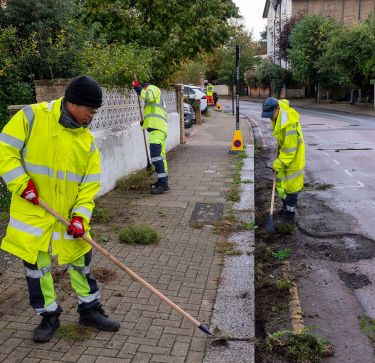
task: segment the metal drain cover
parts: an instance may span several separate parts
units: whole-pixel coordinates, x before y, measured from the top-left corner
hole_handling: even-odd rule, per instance
[[[190,223],[210,224],[214,224],[216,221],[222,217],[224,210],[224,203],[196,203],[196,204],[191,216]]]

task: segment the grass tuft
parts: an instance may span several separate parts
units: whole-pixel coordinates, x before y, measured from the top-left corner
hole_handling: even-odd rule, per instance
[[[234,247],[234,243],[226,241],[227,242],[222,242],[218,244],[218,252],[226,256],[227,255],[240,255],[241,253],[241,251],[235,249]]]
[[[360,316],[359,319],[359,325],[361,329],[370,340],[371,341],[373,346],[375,346],[375,319],[365,316]]]
[[[86,327],[79,324],[72,323],[68,323],[68,324],[63,325],[58,329],[56,333],[58,337],[63,338],[70,341],[83,341],[87,339],[90,339],[92,335],[91,331]]]
[[[195,229],[201,229],[205,226],[204,225],[203,223],[195,222],[189,225],[191,226],[191,227]]]
[[[95,207],[93,211],[92,218],[94,223],[107,223],[111,220],[112,216],[112,214],[110,210],[106,208],[96,207]]]
[[[250,157],[249,156],[245,151],[241,151],[237,153],[237,156],[242,159]]]
[[[243,184],[251,184],[249,183],[253,184],[255,182],[253,181],[255,180],[245,179],[241,181]]]
[[[283,235],[288,235],[292,234],[295,230],[295,226],[294,224],[286,223],[278,223],[275,228],[278,234]]]
[[[272,252],[272,256],[277,260],[282,261],[288,259],[292,252],[292,249],[290,248],[286,248],[284,249],[280,249],[280,250],[276,252]]]
[[[150,171],[146,170],[142,170],[127,177],[121,179],[117,181],[116,187],[122,191],[127,191],[132,190],[140,192],[146,191],[150,190],[153,179],[152,178],[152,173],[153,173],[152,169]]]
[[[289,362],[303,363],[304,362],[319,362],[324,358],[333,355],[333,348],[321,337],[317,335],[309,333],[306,331],[299,333],[294,333],[288,330],[282,330],[268,335],[266,342],[268,350],[276,355],[285,359]]]
[[[249,223],[245,223],[242,225],[243,229],[248,230],[254,230],[258,228],[258,226],[257,226],[255,221],[253,221]]]
[[[275,281],[275,285],[278,290],[289,290],[291,286],[291,284],[290,280],[283,278],[282,278]]]
[[[120,231],[119,236],[120,241],[129,244],[144,244],[144,245],[156,243],[160,240],[159,234],[155,228],[149,225],[145,224],[136,224],[138,225],[133,225],[125,228]]]
[[[229,190],[227,196],[227,200],[230,201],[234,202],[238,202],[240,201],[240,197],[238,185],[237,184],[233,184]]]

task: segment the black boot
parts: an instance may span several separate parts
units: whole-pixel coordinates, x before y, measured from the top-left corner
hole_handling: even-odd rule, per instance
[[[283,215],[282,217],[285,222],[285,223],[290,224],[294,224],[295,222],[295,212],[286,211]]]
[[[109,318],[105,313],[100,304],[83,311],[79,311],[80,316],[79,323],[86,326],[91,326],[101,330],[110,331],[117,331],[120,327],[120,322]]]
[[[157,188],[161,185],[159,183],[158,181],[152,184],[152,189]],[[164,192],[169,190],[169,186],[167,185],[162,185],[162,188]]]
[[[157,186],[153,186],[153,188],[151,190],[151,194],[156,195],[162,194],[170,189],[169,188],[168,186],[163,186],[159,184],[155,185]]]
[[[52,312],[46,312],[41,314],[42,320],[38,326],[34,331],[33,338],[34,342],[48,342],[53,336],[55,332],[60,326],[59,316],[62,310],[61,311],[61,307],[58,311]]]

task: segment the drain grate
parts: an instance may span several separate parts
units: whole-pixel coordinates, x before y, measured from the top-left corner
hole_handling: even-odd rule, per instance
[[[196,203],[196,204],[191,216],[190,223],[210,224],[214,224],[216,221],[222,217],[224,210],[224,203]]]

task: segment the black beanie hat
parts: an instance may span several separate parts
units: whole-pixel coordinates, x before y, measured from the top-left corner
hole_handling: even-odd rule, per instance
[[[65,91],[65,100],[78,105],[83,105],[97,108],[101,107],[102,103],[102,90],[98,83],[92,78],[87,76],[79,76],[71,81],[67,87]]]

